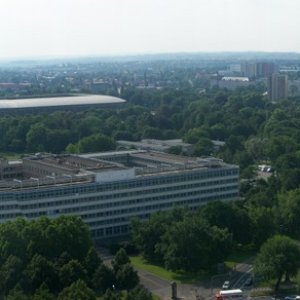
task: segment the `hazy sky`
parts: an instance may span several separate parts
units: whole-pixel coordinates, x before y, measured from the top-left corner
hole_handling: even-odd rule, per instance
[[[86,56],[172,52],[231,51],[285,51],[300,52],[300,0],[0,0],[0,58],[13,57],[58,56]]]

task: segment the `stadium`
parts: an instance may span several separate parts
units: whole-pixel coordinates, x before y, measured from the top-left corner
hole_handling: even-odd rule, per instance
[[[86,110],[92,108],[114,108],[118,107],[126,102],[126,101],[120,98],[111,96],[103,95],[80,95],[76,96],[53,97],[37,98],[11,99],[4,99],[0,100],[0,114],[17,113],[45,112],[48,112],[60,110]]]

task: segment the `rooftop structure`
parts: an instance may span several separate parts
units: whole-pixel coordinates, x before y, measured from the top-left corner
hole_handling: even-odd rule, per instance
[[[14,111],[19,110],[21,111],[59,109],[80,109],[85,108],[89,106],[98,107],[105,107],[125,103],[126,101],[120,98],[104,95],[79,95],[77,96],[54,97],[36,98],[12,99],[0,99],[0,113],[4,113],[12,110]]]
[[[203,204],[213,200],[232,201],[239,198],[239,167],[225,163],[221,160],[214,158],[194,158],[167,154],[160,152],[137,150],[131,151],[96,153],[77,155],[63,155],[39,154],[27,157],[19,161],[9,162],[4,160],[0,161],[0,223],[18,216],[33,219],[42,216],[56,217],[62,214],[73,214],[81,216],[84,222],[90,226],[92,234],[95,239],[117,237],[128,233],[128,227],[131,218],[136,217],[146,219],[154,212],[162,210],[170,210],[173,206],[196,208]]]
[[[222,80],[227,81],[238,81],[249,82],[249,78],[247,77],[223,77]]]
[[[163,152],[167,152],[173,147],[181,147],[182,151],[185,153],[191,153],[192,151],[193,145],[187,143],[183,143],[182,139],[160,140],[154,139],[143,139],[140,141],[129,141],[121,140],[117,141],[117,144],[124,147],[145,150],[150,150]]]

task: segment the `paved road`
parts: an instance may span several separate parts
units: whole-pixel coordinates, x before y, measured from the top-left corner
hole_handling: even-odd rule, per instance
[[[251,260],[250,261],[237,265],[235,269],[227,274],[217,275],[213,276],[209,281],[196,284],[178,284],[177,293],[180,298],[187,300],[196,300],[198,295],[199,299],[205,299],[210,300],[214,299],[214,294],[219,291],[222,285],[225,280],[228,280],[232,283],[231,288],[244,288],[244,284],[250,273],[252,269]],[[146,271],[142,270],[138,270],[141,282],[141,283],[153,293],[161,297],[162,300],[170,300],[171,292],[171,286],[169,281],[160,278]]]
[[[225,274],[217,275],[211,277],[211,279],[205,282],[200,282],[197,284],[178,284],[177,293],[178,297],[187,300],[196,300],[198,295],[198,299],[205,300],[213,300],[216,292],[220,290],[224,281],[229,280],[231,284],[231,288],[241,288],[246,291],[248,289],[244,289],[244,284],[252,269],[252,265],[253,259],[241,264],[238,264],[234,270]],[[146,271],[142,270],[137,270],[140,278],[141,283],[153,293],[159,296],[163,300],[171,300],[171,282],[160,278]],[[105,262],[109,263],[112,257],[108,250],[104,248],[99,247],[98,250],[102,258]],[[257,300],[263,300],[262,298]]]

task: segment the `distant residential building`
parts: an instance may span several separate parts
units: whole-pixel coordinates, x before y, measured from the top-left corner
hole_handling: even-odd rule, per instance
[[[269,76],[277,71],[277,67],[274,63],[270,62],[264,62],[246,61],[248,62],[243,62],[241,65],[241,74],[248,77],[252,78],[257,77],[265,77]]]
[[[256,64],[256,76],[259,77],[264,77],[269,76],[274,73],[276,72],[276,65],[274,63],[266,62],[259,62],[257,63]]]
[[[241,72],[243,76],[253,78],[251,77],[256,77],[256,63],[254,62],[243,62],[241,65]]]
[[[272,74],[272,75],[268,77],[267,86],[268,84],[268,96],[271,101],[275,101],[287,99],[288,95],[288,76],[283,74]]]
[[[230,72],[235,73],[241,73],[241,64],[230,64],[229,68]]]

